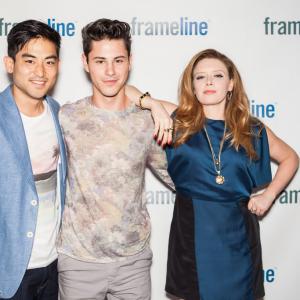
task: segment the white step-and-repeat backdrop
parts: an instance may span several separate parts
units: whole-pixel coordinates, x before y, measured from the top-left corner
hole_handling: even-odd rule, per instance
[[[177,93],[178,81],[185,65],[196,51],[207,48],[215,48],[228,55],[238,66],[246,87],[250,101],[251,112],[264,122],[300,154],[300,115],[300,0],[256,0],[240,1],[236,0],[218,1],[188,0],[184,1],[156,0],[126,0],[105,1],[101,0],[71,1],[42,1],[38,0],[12,1],[2,0],[1,4],[0,17],[0,50],[3,57],[6,53],[6,36],[14,23],[33,18],[46,22],[61,33],[63,38],[61,56],[61,67],[60,74],[53,96],[62,104],[68,101],[74,101],[90,93],[90,86],[81,64],[81,29],[86,23],[102,17],[118,19],[126,21],[131,25],[133,38],[133,68],[129,82],[144,91],[150,91],[153,96],[177,102]],[[271,212],[261,222],[261,233],[263,248],[264,276],[266,291],[266,300],[300,300],[300,239],[299,235],[300,221],[300,171],[294,179],[279,197]],[[156,181],[151,174],[147,172],[147,192],[148,206],[151,216],[153,229],[151,243],[154,255],[152,270],[153,300],[167,299],[164,292],[168,235],[174,200],[174,195]],[[10,81],[1,63],[0,72],[0,87],[2,91]]]

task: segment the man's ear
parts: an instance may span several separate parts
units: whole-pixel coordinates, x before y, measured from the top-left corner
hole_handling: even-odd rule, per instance
[[[6,70],[9,74],[12,74],[14,71],[14,63],[15,65],[14,59],[8,56],[5,56],[3,59]]]
[[[82,56],[82,60],[84,68],[87,73],[89,73],[89,68],[87,58],[83,52]]]
[[[58,67],[58,71],[59,70],[61,65],[61,61],[58,57],[57,63]]]

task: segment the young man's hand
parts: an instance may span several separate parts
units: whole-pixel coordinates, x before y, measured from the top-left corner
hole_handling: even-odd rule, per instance
[[[153,134],[159,144],[163,146],[167,144],[171,144],[172,140],[173,126],[173,121],[164,107],[159,101],[152,100],[151,109],[152,118],[153,118],[155,126]]]
[[[126,95],[129,99],[133,100],[135,104],[143,109],[151,110],[152,117],[154,122],[154,126],[155,126],[153,134],[154,137],[161,146],[165,146],[167,144],[171,144],[172,140],[173,132],[173,121],[170,117],[170,114],[176,109],[176,105],[172,103],[164,101],[154,99],[149,96],[144,96],[140,102],[140,98],[143,94],[135,87],[130,85],[125,85],[125,91]]]

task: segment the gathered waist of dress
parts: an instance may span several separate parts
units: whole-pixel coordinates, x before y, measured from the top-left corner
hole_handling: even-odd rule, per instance
[[[231,195],[222,195],[213,197],[209,196],[205,197],[202,195],[191,194],[186,192],[187,191],[176,190],[176,197],[185,198],[183,199],[192,200],[201,201],[219,203],[225,204],[228,203],[228,204],[233,203],[242,203],[247,204],[250,198],[246,196],[240,196],[235,197]]]

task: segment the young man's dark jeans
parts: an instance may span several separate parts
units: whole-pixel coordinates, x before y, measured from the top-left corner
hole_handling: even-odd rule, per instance
[[[58,300],[58,283],[57,264],[57,260],[56,260],[48,266],[42,268],[30,269],[26,271],[20,286],[17,291],[15,295],[11,298],[5,300]]]

